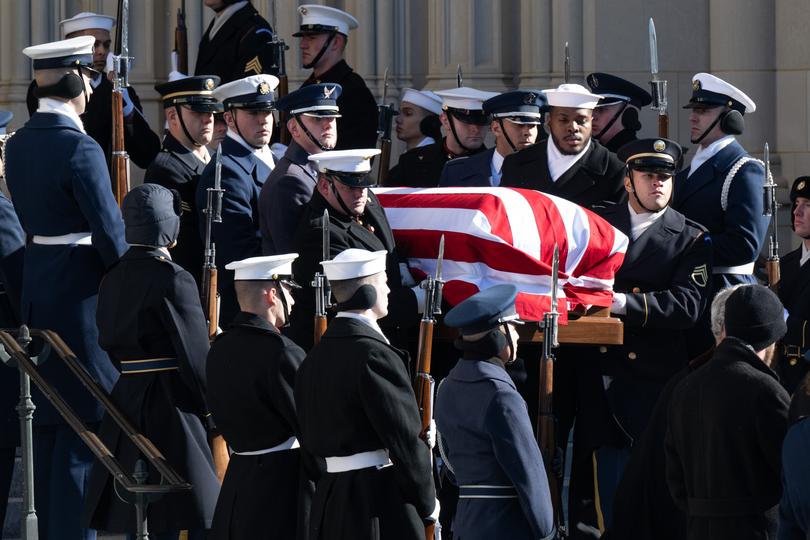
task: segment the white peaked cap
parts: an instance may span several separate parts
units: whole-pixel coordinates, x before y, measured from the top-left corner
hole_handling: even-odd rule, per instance
[[[468,87],[461,87],[452,89],[437,91],[436,93],[443,101],[444,105],[449,108],[468,110],[483,110],[482,104],[485,101],[499,94],[495,92],[487,92]]]
[[[349,31],[358,27],[359,23],[355,17],[348,13],[336,8],[315,4],[308,4],[299,6],[298,10],[301,15],[300,31],[306,33],[323,27],[332,28],[345,35],[348,35]]]
[[[386,261],[387,251],[383,250],[373,252],[361,249],[351,248],[345,250],[329,261],[320,261],[327,278],[331,281],[336,281],[360,278],[373,275],[386,270]]]
[[[238,281],[261,280],[275,280],[292,275],[292,262],[298,257],[298,253],[290,253],[268,256],[254,257],[238,261],[231,262],[225,266],[226,269],[235,271],[234,280]]]
[[[217,87],[213,92],[214,97],[220,102],[240,96],[265,95],[273,92],[277,87],[279,83],[279,79],[273,75],[265,74],[259,74],[250,76],[227,83]]]
[[[115,18],[105,15],[88,12],[82,12],[70,18],[60,21],[60,28],[63,36],[76,32],[91,29],[101,29],[110,32],[115,22]]]
[[[61,58],[83,55],[92,55],[95,39],[91,36],[81,36],[68,39],[26,47],[22,52],[26,56],[34,60],[41,60]]]
[[[331,171],[335,172],[356,173],[366,173],[371,171],[371,159],[381,153],[381,149],[371,148],[369,149],[357,149],[330,151],[313,154],[308,157],[308,160],[314,162],[320,172]]]
[[[442,98],[432,91],[426,90],[418,90],[411,88],[404,88],[401,100],[403,102],[408,102],[423,108],[437,115],[441,114],[443,101]]]
[[[592,93],[582,85],[566,83],[560,85],[555,89],[542,90],[547,98],[549,106],[573,108],[578,109],[594,109],[602,98],[603,96]]]
[[[693,96],[701,89],[710,92],[727,96],[736,101],[744,107],[744,113],[753,113],[756,109],[756,104],[752,99],[738,88],[718,77],[708,73],[698,73],[692,78],[693,86]]]

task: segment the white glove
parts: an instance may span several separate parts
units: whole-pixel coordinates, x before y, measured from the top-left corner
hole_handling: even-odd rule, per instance
[[[611,304],[611,312],[615,314],[622,315],[626,315],[626,294],[622,293],[614,292],[613,297]]]
[[[425,434],[425,441],[428,446],[431,450],[435,448],[436,442],[437,430],[435,420],[431,419],[430,424]]]
[[[130,116],[133,112],[135,107],[129,93],[129,88],[124,88],[122,94],[123,99],[124,103],[123,110],[123,115],[126,117]]]
[[[416,283],[411,273],[409,268],[406,263],[399,263],[399,267],[401,276],[401,283],[403,287],[412,287],[416,285]]]
[[[436,499],[435,504],[433,511],[430,516],[429,516],[424,520],[426,521],[434,523],[438,523],[440,511],[440,504],[438,499]]]
[[[419,314],[423,314],[425,310],[425,305],[426,301],[425,296],[425,289],[421,288],[421,284],[410,287],[416,296],[417,304],[417,309]]]

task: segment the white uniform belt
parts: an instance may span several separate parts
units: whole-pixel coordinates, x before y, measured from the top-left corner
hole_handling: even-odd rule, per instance
[[[338,473],[374,467],[378,469],[393,465],[389,458],[387,449],[380,449],[378,450],[363,452],[347,456],[325,457],[326,462],[327,472],[332,473]]]
[[[721,266],[717,266],[713,267],[712,272],[714,274],[726,274],[749,275],[753,275],[755,263],[753,262],[742,265],[725,267]]]
[[[48,236],[34,235],[32,240],[34,244],[45,245],[77,245],[90,246],[92,237],[90,232],[83,232],[79,233],[70,233],[58,236]]]
[[[259,450],[239,452],[231,449],[233,454],[245,456],[254,456],[300,448],[300,444],[294,435],[287,440],[273,447]]]

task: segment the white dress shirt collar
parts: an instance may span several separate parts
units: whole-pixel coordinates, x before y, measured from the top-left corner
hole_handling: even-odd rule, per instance
[[[47,97],[39,98],[39,104],[37,112],[59,114],[67,117],[75,124],[78,129],[84,133],[86,133],[80,117],[76,112],[74,108],[66,102]]]
[[[547,160],[550,177],[555,182],[568,170],[577,162],[578,162],[591,146],[592,142],[590,139],[587,145],[578,153],[574,155],[568,155],[561,153],[550,136],[547,141]]]
[[[721,138],[705,147],[701,145],[696,152],[690,165],[690,169],[687,177],[692,175],[700,166],[727,146],[735,141],[735,137],[731,135],[726,136]]]
[[[413,148],[417,148],[430,145],[435,143],[435,139],[426,136]]]
[[[362,322],[373,329],[384,339],[386,343],[391,344],[387,338],[382,331],[377,322],[377,321],[365,315],[356,312],[350,311],[342,311],[337,313],[336,317],[350,318],[358,320]]]
[[[253,155],[262,161],[273,171],[275,164],[272,153],[269,147],[266,145],[261,148],[257,149],[250,145],[236,132],[228,127],[227,136],[234,140],[250,151]]]
[[[235,3],[227,7],[218,13],[215,18],[209,34],[209,39],[212,39],[218,31],[229,19],[237,11],[241,9],[248,4],[248,0],[244,0]]]
[[[657,212],[651,212],[637,213],[628,201],[628,206],[631,225],[631,235],[634,242],[636,240],[666,212],[668,206]]]

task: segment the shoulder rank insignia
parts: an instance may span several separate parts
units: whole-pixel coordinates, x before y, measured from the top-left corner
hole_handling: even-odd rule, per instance
[[[708,274],[707,265],[703,264],[694,268],[690,276],[693,282],[698,286],[702,288],[706,286],[708,282]]]
[[[257,55],[252,59],[246,63],[244,71],[246,73],[253,71],[257,74],[262,74],[262,66]]]

